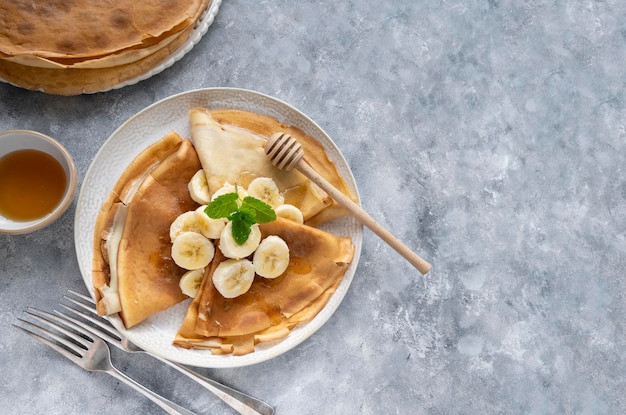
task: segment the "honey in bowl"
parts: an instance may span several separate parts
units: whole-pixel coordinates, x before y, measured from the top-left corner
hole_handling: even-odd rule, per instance
[[[67,185],[68,178],[63,167],[55,158],[44,152],[32,149],[14,151],[5,155],[0,158],[0,215],[15,221],[28,221],[40,218],[52,212],[63,198]]]

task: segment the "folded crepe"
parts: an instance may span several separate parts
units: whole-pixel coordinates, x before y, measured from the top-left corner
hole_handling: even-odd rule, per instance
[[[174,344],[186,348],[209,349],[215,354],[225,354],[242,355],[253,352],[256,344],[285,337],[297,325],[311,320],[326,304],[340,283],[354,254],[351,238],[338,236],[312,227],[279,218],[275,221],[260,225],[263,238],[272,235],[279,235],[287,244],[290,251],[290,263],[284,274],[274,279],[266,279],[256,275],[249,292],[235,298],[225,298],[213,286],[212,275],[218,264],[225,259],[218,250],[211,266],[206,271],[198,294],[190,304],[183,323],[174,340]]]
[[[191,137],[207,177],[210,193],[214,192],[227,182],[245,187],[256,177],[271,177],[277,184],[285,199],[285,203],[293,204],[302,211],[306,223],[315,226],[346,214],[345,209],[330,198],[326,193],[297,170],[287,172],[279,169],[273,165],[264,150],[265,141],[276,132],[285,132],[295,137],[302,146],[305,153],[305,159],[315,170],[332,184],[356,202],[356,197],[343,179],[321,143],[298,128],[284,124],[272,117],[240,110],[227,109],[210,111],[203,108],[190,109]]]
[[[171,258],[171,248],[169,229],[172,222],[181,213],[198,208],[198,204],[192,200],[187,189],[187,185],[192,176],[200,169],[200,163],[191,142],[175,133],[171,133],[147,148],[135,158],[119,179],[96,219],[94,238],[94,252],[92,276],[98,311],[101,315],[119,313],[126,327],[130,328],[151,315],[167,308],[187,298],[179,289],[179,280],[185,270],[178,267]]]

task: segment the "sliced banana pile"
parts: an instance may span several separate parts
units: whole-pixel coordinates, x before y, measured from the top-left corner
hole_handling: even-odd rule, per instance
[[[174,220],[170,228],[170,237],[172,244],[171,254],[175,263],[182,268],[188,270],[180,280],[180,287],[183,293],[193,298],[197,295],[205,269],[213,260],[216,245],[227,259],[218,265],[213,274],[213,284],[224,298],[234,298],[247,292],[251,287],[255,274],[265,278],[277,278],[285,272],[289,263],[289,249],[285,241],[278,236],[270,235],[263,239],[258,224],[253,225],[248,239],[242,244],[237,243],[232,235],[232,223],[226,219],[212,219],[204,211],[208,204],[217,197],[224,194],[237,192],[241,200],[247,196],[252,196],[270,205],[275,211],[277,216],[303,224],[303,214],[297,207],[284,203],[284,198],[273,179],[264,177],[255,178],[246,189],[227,182],[211,196],[204,171],[201,169],[193,176],[188,185],[188,189],[193,200],[202,205],[195,210],[183,213]]]

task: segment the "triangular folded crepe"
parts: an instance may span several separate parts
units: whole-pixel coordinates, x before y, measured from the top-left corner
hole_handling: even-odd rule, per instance
[[[334,163],[330,160],[322,144],[299,129],[281,123],[273,117],[240,110],[208,110],[201,108],[190,109],[191,136],[206,174],[210,191],[214,192],[227,182],[245,187],[256,177],[272,177],[285,197],[285,203],[293,204],[302,211],[306,223],[315,226],[339,216],[345,215],[345,209],[332,200],[327,194],[299,172],[295,170],[289,172],[283,171],[272,165],[264,150],[265,141],[275,132],[285,132],[291,134],[302,146],[305,152],[305,159],[316,171],[344,193],[356,201],[356,198],[339,174]]]
[[[286,336],[295,325],[311,320],[324,306],[340,282],[353,256],[354,249],[350,238],[337,236],[309,226],[279,218],[273,222],[261,225],[262,236],[277,235],[285,240],[290,250],[290,263],[284,274],[275,279],[267,279],[257,276],[248,292],[238,297],[230,299],[224,298],[214,287],[211,279],[214,268],[224,259],[218,251],[212,265],[205,274],[199,293],[190,305],[185,320],[173,342],[181,347],[210,349],[215,353],[231,353],[238,355],[252,352],[256,343]]]
[[[131,164],[118,181],[113,191],[98,216],[95,230],[94,255],[92,278],[96,294],[97,307],[100,314],[111,314],[118,311],[127,329],[134,326],[149,316],[165,309],[187,298],[181,291],[178,284],[184,270],[175,265],[170,255],[169,229],[172,222],[179,214],[196,208],[198,204],[190,198],[187,188],[187,183],[200,167],[197,155],[189,140],[181,139],[176,133],[171,133],[141,153]]]

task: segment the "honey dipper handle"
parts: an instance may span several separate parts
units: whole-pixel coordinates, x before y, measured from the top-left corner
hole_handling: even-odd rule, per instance
[[[413,265],[418,271],[424,275],[429,272],[431,265],[411,250],[375,220],[362,208],[327,181],[301,158],[294,167],[325,191],[337,202],[350,211],[353,216],[361,223],[371,230]]]

